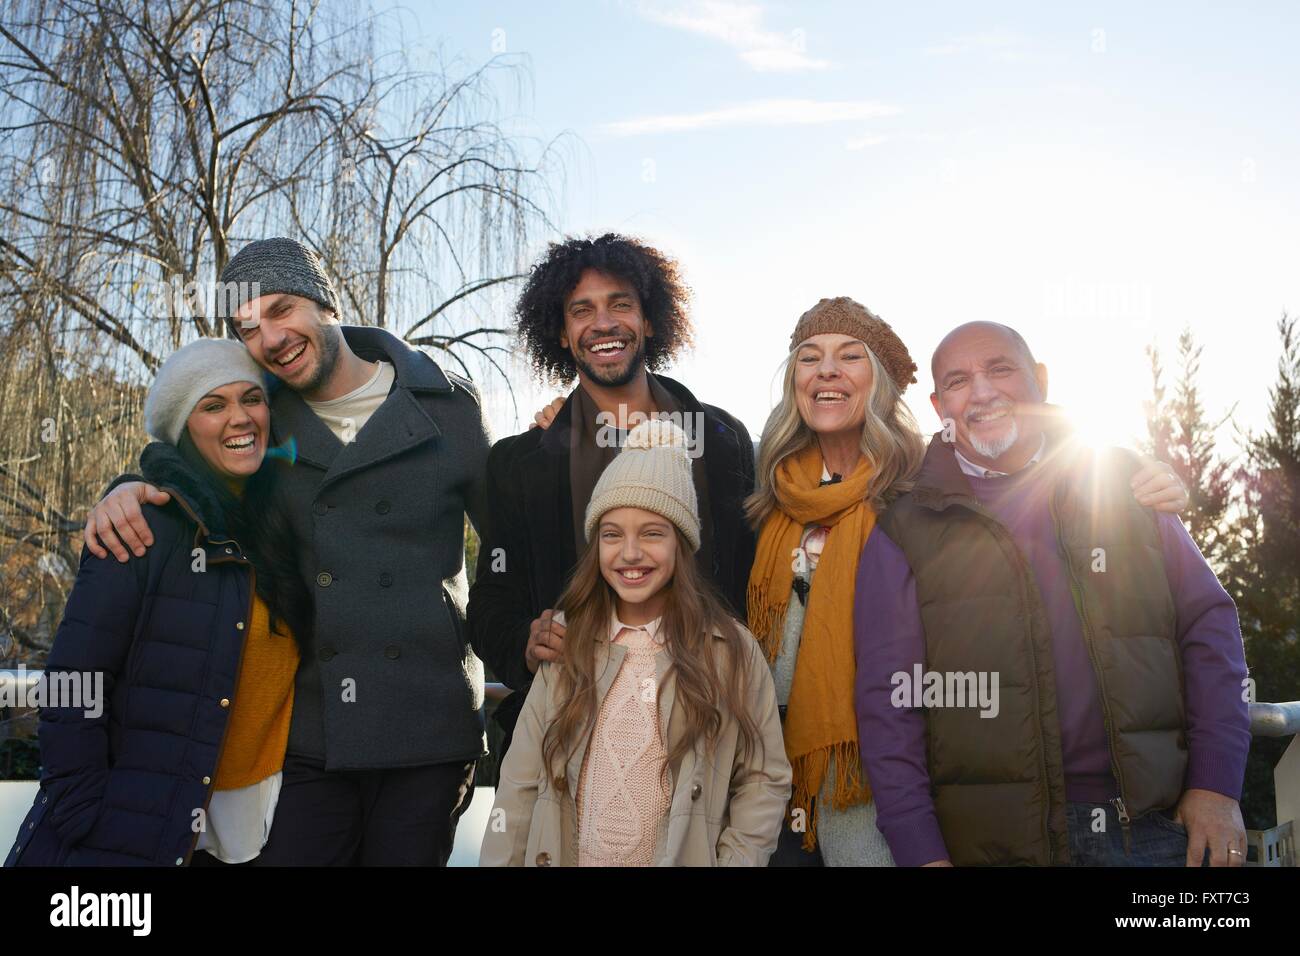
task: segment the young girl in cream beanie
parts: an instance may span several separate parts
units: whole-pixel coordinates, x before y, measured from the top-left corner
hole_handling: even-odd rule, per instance
[[[623,449],[598,480],[585,516],[587,546],[559,603],[567,630],[563,661],[541,666],[529,692],[504,764],[481,854],[481,865],[747,865],[764,866],[776,845],[791,787],[771,674],[752,634],[732,617],[696,567],[700,522],[684,432],[669,421],[649,420],[630,431]]]

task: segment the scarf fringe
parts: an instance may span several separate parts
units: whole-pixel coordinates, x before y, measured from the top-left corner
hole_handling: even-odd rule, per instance
[[[747,607],[749,628],[756,637],[766,656],[769,664],[774,663],[780,652],[782,635],[780,631],[784,621],[786,601],[772,602],[765,581],[751,580],[747,588]]]
[[[818,805],[813,801],[817,794],[812,792],[809,781],[816,781],[819,787],[834,756],[835,775],[829,800],[833,809],[843,811],[854,805],[869,803],[872,799],[869,785],[863,778],[857,740],[840,741],[828,747],[791,758],[794,786],[790,804],[790,819],[793,824],[794,810],[802,810],[807,826],[802,842],[803,850],[812,851],[817,842]]]

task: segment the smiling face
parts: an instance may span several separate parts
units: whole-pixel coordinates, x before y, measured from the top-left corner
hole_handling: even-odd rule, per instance
[[[269,428],[269,409],[261,385],[247,382],[235,382],[220,387],[203,396],[187,419],[186,427],[195,446],[204,459],[217,474],[227,479],[242,480],[256,472],[264,459]]]
[[[666,599],[663,591],[672,579],[677,559],[678,543],[674,524],[657,513],[634,507],[621,507],[609,511],[602,517],[596,530],[599,541],[599,559],[601,574],[618,595],[620,606],[620,618],[624,618],[623,607],[636,605],[640,624],[658,617]]]
[[[602,386],[617,387],[629,384],[644,367],[645,339],[654,334],[650,324],[642,315],[640,300],[634,287],[623,279],[592,269],[586,269],[564,302],[564,326],[559,343],[569,350],[582,376]]]
[[[847,335],[835,333],[824,333],[810,337],[798,347],[794,359],[794,393],[799,414],[806,425],[821,436],[842,433],[861,434],[874,380],[872,365],[864,343]]]
[[[256,362],[291,388],[309,398],[326,387],[337,366],[341,341],[337,318],[312,300],[288,294],[270,294],[248,301],[238,311],[233,323],[241,339]]]
[[[935,383],[932,404],[941,419],[953,421],[957,447],[968,459],[991,468],[1008,463],[1017,467],[1030,458],[1039,445],[1043,436],[1040,406],[1046,401],[1047,379],[1045,366],[1034,363],[1026,348],[1007,328],[993,323],[980,322],[965,324],[947,335],[936,351],[932,364]]]

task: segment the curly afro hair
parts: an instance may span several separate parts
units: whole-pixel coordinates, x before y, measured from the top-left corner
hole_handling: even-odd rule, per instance
[[[645,364],[652,372],[662,367],[693,343],[693,331],[687,305],[691,292],[681,277],[677,261],[639,240],[609,232],[597,238],[574,238],[550,245],[545,257],[533,267],[515,310],[519,331],[536,374],[554,384],[568,384],[579,373],[570,351],[559,343],[564,327],[564,299],[571,293],[585,270],[594,269],[630,283],[638,294],[643,317],[651,324],[654,334],[645,340]]]

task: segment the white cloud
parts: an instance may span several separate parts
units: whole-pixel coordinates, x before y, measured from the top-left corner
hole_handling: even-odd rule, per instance
[[[857,151],[885,143],[891,139],[890,135],[882,134],[867,134],[845,142],[845,148],[851,151]]]
[[[985,53],[1000,59],[1009,60],[1020,59],[1024,54],[1028,39],[1020,34],[1000,29],[953,37],[941,43],[925,47],[924,53],[931,56],[950,56],[974,53]]]
[[[766,29],[763,24],[764,12],[760,4],[719,0],[691,0],[669,6],[657,0],[639,0],[634,7],[637,14],[650,22],[717,40],[738,51],[740,59],[757,72],[797,72],[826,70],[832,64],[828,61],[807,55],[805,33],[797,27],[787,33]]]
[[[631,119],[607,124],[604,128],[607,132],[624,136],[669,132],[679,132],[722,127],[811,125],[877,118],[896,115],[902,111],[897,107],[872,101],[821,101],[802,99],[769,99],[740,104],[716,110],[685,114],[667,114]]]

